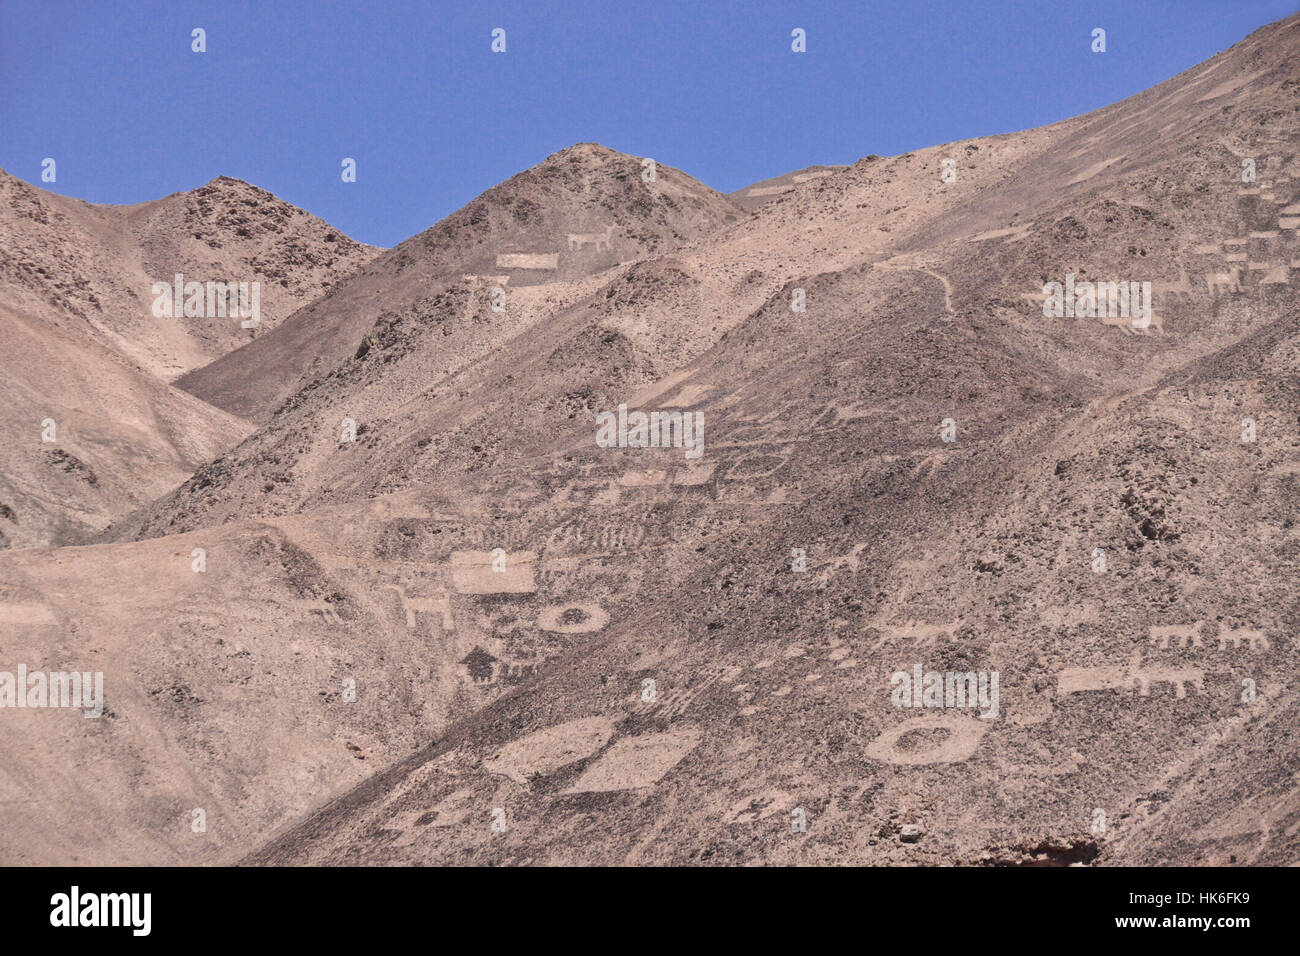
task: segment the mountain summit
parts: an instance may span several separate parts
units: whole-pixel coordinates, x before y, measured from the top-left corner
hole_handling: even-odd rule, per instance
[[[264,421],[284,399],[351,356],[384,310],[401,311],[467,275],[511,289],[594,274],[622,262],[660,253],[719,229],[745,215],[734,203],[678,170],[584,142],[564,150],[486,192],[436,224],[378,257],[363,271],[291,317],[282,328],[182,378],[177,384],[205,401],[242,416]]]

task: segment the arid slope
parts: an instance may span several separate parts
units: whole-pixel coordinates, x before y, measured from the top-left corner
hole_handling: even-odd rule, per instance
[[[577,144],[493,188],[437,224],[380,256],[358,275],[294,315],[283,328],[180,380],[180,385],[206,401],[242,416],[265,421],[286,399],[351,356],[384,313],[416,310],[449,287],[475,285],[483,298],[497,284],[509,290],[560,280],[575,280],[631,259],[637,259],[711,232],[744,214],[732,202],[671,167],[657,165],[652,183],[642,160],[592,144]],[[465,360],[453,349],[447,371]]]
[[[274,326],[294,308],[324,291],[378,251],[351,241],[321,221],[245,183],[223,177],[195,190],[130,207],[95,205],[42,191],[0,171],[0,374],[7,413],[0,431],[0,547],[76,543],[102,531],[107,524],[157,499],[250,433],[250,424],[168,385],[182,371],[205,363]],[[190,281],[258,283],[259,329],[243,329],[239,317],[154,316],[152,283],[172,283],[177,272]]]
[[[581,248],[593,261],[511,273],[505,314],[489,309],[490,280],[460,279],[504,254],[543,255],[557,228],[594,234],[637,208],[670,217],[631,158],[584,146],[542,164],[566,211],[589,178],[606,184],[581,225],[546,211],[535,247],[519,240],[518,192],[498,193],[444,237],[416,237],[276,332],[197,374],[234,396],[246,383],[263,427],[165,499],[111,530],[116,543],[0,554],[5,659],[103,672],[111,715],[92,721],[70,711],[23,712],[22,732],[0,742],[8,814],[0,831],[0,859],[27,862],[232,862],[260,864],[1300,863],[1295,717],[1300,540],[1300,309],[1290,288],[1300,261],[1300,15],[1129,101],[1049,127],[873,159],[802,182],[729,225],[727,201],[703,192],[698,234],[666,225],[655,248]],[[703,414],[703,450],[596,447],[595,414],[618,407]],[[1152,317],[1046,317],[1042,288],[1067,277],[1152,283]],[[998,675],[997,706],[896,707],[890,693],[912,672]],[[290,358],[311,328],[330,329],[321,348]],[[345,319],[344,296],[365,295],[365,319]],[[1242,182],[1242,158],[1256,159],[1258,181]],[[955,157],[956,182],[940,180],[942,159]],[[191,830],[192,811],[206,808],[207,831]]]

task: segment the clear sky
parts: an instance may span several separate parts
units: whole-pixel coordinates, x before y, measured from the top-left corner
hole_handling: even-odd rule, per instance
[[[321,217],[359,240],[388,247],[424,229],[484,190],[575,142],[590,141],[675,166],[723,192],[815,163],[850,163],[868,154],[892,155],[935,144],[1042,125],[1112,103],[1173,76],[1298,8],[1297,0],[841,0],[834,2],[571,0],[424,2],[245,0],[0,0],[0,166],[23,180],[92,202],[133,203],[196,187],[221,174],[247,180]],[[1093,28],[1107,30],[1107,53],[1090,52]],[[43,158],[57,160],[57,182],[40,183]],[[357,160],[357,182],[340,180],[343,157]],[[205,29],[207,52],[191,52],[191,30]],[[794,28],[806,29],[807,53],[791,52]],[[506,53],[491,52],[491,31],[506,30]]]

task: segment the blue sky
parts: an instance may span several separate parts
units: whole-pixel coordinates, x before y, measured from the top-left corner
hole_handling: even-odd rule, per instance
[[[484,190],[574,142],[591,141],[675,166],[724,192],[813,163],[848,163],[870,153],[889,155],[957,139],[1042,125],[1112,103],[1175,75],[1298,8],[1296,0],[842,0],[824,3],[531,0],[524,2],[338,2],[139,0],[0,0],[0,166],[23,180],[93,202],[134,203],[198,186],[221,174],[266,188],[361,240],[388,247],[426,228]],[[1107,29],[1107,53],[1090,52],[1092,28]],[[57,183],[39,182],[44,157],[57,160]],[[357,159],[357,183],[341,182],[342,158]],[[191,52],[191,29],[206,30],[207,53]],[[506,29],[506,53],[491,53],[491,30]],[[791,30],[807,31],[807,53],[791,52]]]

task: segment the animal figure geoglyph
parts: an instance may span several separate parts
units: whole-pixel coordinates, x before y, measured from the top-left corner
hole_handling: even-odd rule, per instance
[[[408,596],[402,585],[386,585],[385,587],[396,591],[401,605],[404,609],[408,629],[414,630],[416,626],[416,612],[440,613],[442,630],[451,631],[455,629],[449,597],[445,594],[435,599]]]
[[[1169,626],[1151,626],[1150,631],[1149,643],[1153,644],[1162,649],[1167,649],[1171,646],[1187,648],[1203,646],[1199,631],[1202,625],[1198,623],[1190,626],[1179,625]]]
[[[965,624],[964,620],[959,618],[951,623],[944,625],[929,625],[910,620],[904,624],[891,624],[877,625],[883,633],[872,649],[878,649],[886,643],[892,635],[910,641],[913,647],[936,647],[940,639],[951,640],[953,635]]]
[[[1074,667],[1062,669],[1058,676],[1058,689],[1063,695],[1086,691],[1117,690],[1137,687],[1140,696],[1149,697],[1151,685],[1155,683],[1169,683],[1174,685],[1176,699],[1186,698],[1186,684],[1192,684],[1200,693],[1204,694],[1204,671],[1196,668],[1179,668],[1142,666],[1140,649],[1134,651],[1127,665],[1106,665],[1094,667]]]
[[[1219,649],[1225,651],[1230,641],[1234,649],[1239,649],[1244,642],[1251,651],[1267,651],[1271,648],[1271,644],[1265,635],[1258,629],[1240,628],[1232,630],[1222,630],[1218,637]]]
[[[584,246],[591,245],[595,247],[595,251],[608,251],[611,247],[612,232],[615,226],[610,225],[601,233],[583,233],[567,234],[569,251],[580,251]]]
[[[1163,334],[1163,321],[1153,308],[1146,319],[1142,319],[1119,317],[1099,317],[1103,325],[1119,327],[1129,334],[1145,333],[1150,334],[1152,330]]]
[[[1217,294],[1221,289],[1230,292],[1241,292],[1240,273],[1240,267],[1235,267],[1227,272],[1219,272],[1209,273],[1206,278],[1207,284],[1211,294]]]

